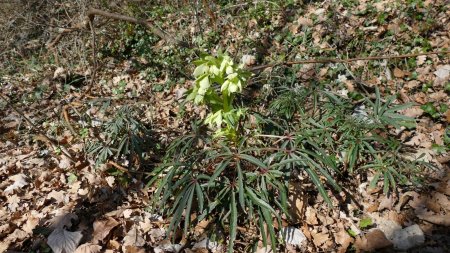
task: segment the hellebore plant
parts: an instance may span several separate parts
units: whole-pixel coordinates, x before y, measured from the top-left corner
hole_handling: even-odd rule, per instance
[[[211,109],[204,122],[212,128],[216,130],[215,137],[225,136],[230,140],[234,140],[237,136],[240,118],[245,115],[246,108],[233,108],[233,101],[237,93],[241,92],[247,83],[248,79],[251,75],[251,73],[243,69],[243,65],[235,64],[231,58],[226,55],[220,54],[216,57],[210,56],[205,56],[195,62],[196,66],[193,74],[196,79],[187,99],[192,101],[198,105],[205,104]]]

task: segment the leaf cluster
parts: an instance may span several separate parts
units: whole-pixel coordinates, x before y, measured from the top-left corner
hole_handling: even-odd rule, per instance
[[[274,252],[278,243],[277,229],[281,226],[281,218],[289,218],[287,207],[288,185],[299,177],[308,179],[327,203],[333,207],[329,194],[341,191],[341,181],[357,175],[372,176],[371,187],[376,187],[381,180],[385,192],[396,189],[399,184],[406,184],[419,178],[418,174],[426,164],[406,157],[402,152],[402,143],[394,136],[394,130],[402,127],[413,128],[416,120],[402,115],[398,112],[412,105],[395,105],[396,96],[383,99],[377,88],[374,97],[365,97],[356,104],[351,99],[339,96],[327,89],[326,84],[316,82],[309,85],[286,81],[281,78],[273,86],[271,94],[267,96],[269,110],[258,114],[249,107],[242,116],[235,119],[241,130],[231,138],[214,138],[200,119],[193,124],[191,133],[178,138],[168,148],[164,163],[155,171],[149,184],[157,187],[154,206],[163,214],[172,218],[168,230],[173,234],[181,228],[187,236],[194,225],[205,219],[229,233],[229,252],[234,251],[234,243],[239,233],[238,226],[246,225],[257,228],[258,234],[254,239],[262,239],[265,245],[270,244]],[[194,74],[196,80],[189,99],[194,102],[207,104],[212,111],[206,123],[216,123],[215,113],[224,108],[224,96],[236,94],[242,89],[236,81],[232,90],[225,83],[226,77],[234,72],[227,72],[229,58],[208,56],[198,61]],[[232,109],[234,104],[228,104]]]
[[[97,139],[89,141],[87,142],[87,154],[93,157],[97,166],[106,163],[109,159],[120,160],[118,159],[136,160],[134,159],[142,160],[145,148],[148,145],[149,131],[141,122],[134,117],[132,108],[128,106],[122,106],[117,112],[113,118],[101,125],[99,130],[101,134]]]

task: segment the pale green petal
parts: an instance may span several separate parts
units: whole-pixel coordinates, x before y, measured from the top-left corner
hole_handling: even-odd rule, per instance
[[[237,88],[238,86],[239,91],[242,91],[242,83],[240,79],[237,83]]]
[[[218,113],[217,118],[216,117],[215,121],[217,128],[220,128],[222,123],[222,111],[220,110],[216,113]]]
[[[203,89],[205,90],[209,88],[210,86],[209,77],[205,76],[204,78],[200,80],[199,85],[199,89]]]
[[[230,74],[234,72],[233,67],[231,66],[227,66],[226,71],[227,74]]]
[[[236,73],[231,73],[233,74],[229,74],[227,77],[228,80],[231,80],[237,77],[239,75]]]
[[[229,86],[230,82],[231,81],[226,80],[222,85],[221,87],[221,91],[227,90]]]
[[[209,69],[209,67],[205,64],[203,64],[195,68],[194,73],[193,72],[194,77],[197,77],[202,75],[208,71]]]
[[[209,72],[217,76],[220,75],[220,71],[221,72],[217,66],[213,65],[214,66],[211,66],[209,71],[211,71]]]
[[[227,66],[228,66],[228,62],[224,59],[225,60],[222,60],[220,67],[220,71],[224,71]]]
[[[198,94],[195,96],[194,102],[195,104],[199,104],[203,101],[203,97],[205,96]]]
[[[238,87],[235,83],[230,83],[229,88],[229,93],[235,93],[237,91]]]

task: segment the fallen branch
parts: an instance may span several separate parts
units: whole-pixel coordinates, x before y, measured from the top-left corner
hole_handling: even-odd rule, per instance
[[[121,171],[126,173],[130,175],[130,171],[126,168],[120,165],[115,162],[111,161],[110,160],[107,164],[112,166]]]
[[[78,136],[78,135],[74,128],[73,127],[70,122],[70,118],[67,110],[69,106],[68,105],[64,105],[66,106],[63,106],[62,113],[62,117],[65,121],[67,126],[71,132],[74,136]]]
[[[53,48],[63,37],[65,34],[77,31],[79,31],[87,27],[86,23],[84,22],[80,22],[82,23],[77,24],[72,27],[68,28],[62,28],[58,29],[59,34],[54,38],[49,41],[46,46],[49,49]]]
[[[190,47],[188,43],[176,39],[172,36],[170,36],[165,33],[160,29],[153,25],[147,20],[138,19],[133,17],[128,16],[104,11],[97,9],[92,8],[88,10],[87,15],[90,21],[93,22],[95,16],[97,15],[101,16],[115,20],[118,20],[132,23],[141,25],[145,27],[158,36],[162,39],[167,41],[173,44],[183,47],[188,48]]]
[[[300,64],[326,63],[348,63],[356,61],[380,60],[387,59],[392,59],[407,58],[421,56],[425,55],[448,54],[450,53],[450,51],[435,51],[431,52],[422,53],[408,54],[401,55],[379,56],[361,57],[345,59],[330,58],[314,59],[308,60],[292,61],[276,63],[269,64],[257,66],[248,69],[251,71],[255,71],[271,67],[280,66],[288,66]]]

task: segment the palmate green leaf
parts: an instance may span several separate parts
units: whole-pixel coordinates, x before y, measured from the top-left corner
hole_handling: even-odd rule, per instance
[[[349,149],[347,156],[348,164],[348,169],[350,173],[353,173],[353,170],[356,164],[357,159],[359,154],[359,145],[358,145],[355,143],[353,143]]]
[[[229,253],[234,252],[233,250],[234,242],[236,237],[237,231],[237,220],[238,214],[237,209],[237,205],[235,197],[235,192],[231,192],[231,196],[230,207],[229,207],[231,212],[230,217],[230,238],[229,242],[228,251]]]
[[[185,189],[182,194],[179,195],[181,200],[176,208],[175,212],[170,212],[174,215],[171,216],[173,217],[170,224],[169,223],[168,234],[174,232],[174,228],[177,223],[178,225],[182,218],[183,212],[185,210],[187,202],[188,202],[189,198],[189,196],[193,190],[194,189],[190,187],[186,189]],[[172,239],[175,239],[175,234],[177,233],[173,233]]]
[[[263,218],[267,227],[271,241],[271,247],[273,252],[276,252],[276,245],[277,241],[276,240],[276,236],[273,224],[273,220],[271,215],[269,211],[267,210],[268,209],[260,208],[262,215],[263,213]]]
[[[334,187],[337,191],[341,191],[341,189],[338,184],[337,184],[333,178],[322,166],[306,155],[302,153],[299,154],[303,157],[304,157],[307,162],[305,163],[314,170],[314,168],[318,169],[320,171],[321,175],[325,177],[326,178],[328,183]]]
[[[392,172],[391,174],[389,171],[388,176],[390,183],[391,189],[394,189],[392,190],[396,189],[396,187],[397,185],[395,180],[392,174]]]
[[[223,198],[229,193],[230,189],[229,187],[224,187],[226,188],[222,188],[216,196],[214,201],[210,202],[209,203],[206,210],[205,209],[201,215],[200,215],[198,219],[199,221],[203,220],[206,216],[213,213],[213,212],[216,208],[218,206],[221,204]]]
[[[239,161],[236,166],[237,166],[238,178],[238,186],[239,202],[241,206],[243,212],[245,212],[245,201],[244,194],[245,190],[243,181],[244,181],[242,170]]]
[[[394,94],[393,96],[389,96],[386,100],[382,105],[380,109],[379,110],[380,114],[382,114],[388,110],[388,109],[394,101],[396,98],[396,97]],[[381,105],[381,100],[380,103]]]
[[[416,122],[415,119],[410,117],[395,113],[391,113],[385,112],[380,118],[381,122],[385,124],[389,124],[393,126],[398,127],[404,126],[408,128],[413,128],[416,126]]]
[[[118,147],[115,158],[117,160],[120,156],[122,152],[122,150],[124,146],[128,140],[128,138],[122,138],[122,139]],[[127,150],[127,149],[128,148],[124,149]]]
[[[175,193],[175,200],[174,200],[172,208],[169,211],[169,213],[173,213],[174,211],[178,206],[178,204],[182,201],[185,196],[183,196],[185,192],[189,189],[188,185],[185,185],[185,186],[181,188],[180,192],[174,191],[179,188],[172,187],[171,192],[174,193]],[[165,194],[170,198],[171,197],[169,194]]]
[[[269,182],[273,185],[274,188],[278,190],[279,194],[280,200],[279,206],[283,213],[288,216],[290,215],[288,209],[288,188],[285,184],[284,186],[284,182],[274,179]]]
[[[398,112],[398,111],[410,108],[412,106],[416,105],[415,103],[409,102],[411,103],[407,103],[399,105],[393,106],[385,110],[385,112],[389,112],[391,113]]]
[[[381,100],[380,93],[378,87],[375,88],[376,97],[374,105],[374,109],[375,117],[378,118],[380,111],[380,106]]]
[[[223,160],[216,168],[214,174],[210,177],[209,182],[212,183],[213,183],[216,178],[223,172],[225,168],[227,168],[231,161],[231,159],[226,159],[228,160]]]
[[[320,180],[320,179],[314,170],[314,169],[311,168],[307,166],[306,168],[305,166],[305,171],[307,172],[315,186],[316,186],[319,192],[324,199],[328,204],[331,208],[332,207],[332,203],[324,187],[324,186]]]
[[[381,172],[377,172],[374,176],[372,180],[371,180],[369,185],[369,189],[373,189],[375,188],[378,181],[382,173]]]
[[[190,224],[191,210],[193,202],[194,191],[196,184],[191,184],[189,187],[189,192],[187,205],[185,209],[185,213],[184,228],[184,234],[187,235]]]
[[[258,219],[259,231],[260,231],[263,244],[264,248],[265,247],[268,245],[267,240],[267,236],[266,229],[264,225],[265,224],[263,216],[259,207],[257,210],[259,218]]]
[[[195,188],[198,201],[199,209],[200,212],[203,211],[204,207],[204,199],[203,192],[199,183],[197,183],[199,182],[195,183]]]
[[[239,157],[261,168],[267,168],[267,165],[262,162],[258,159],[252,156],[245,154],[239,154]]]
[[[253,203],[257,205],[263,209],[267,209],[268,210],[274,214],[277,215],[277,214],[273,208],[266,202],[258,197],[252,189],[248,187],[245,187],[246,189],[247,194]]]
[[[383,193],[386,194],[389,192],[389,185],[390,187],[389,183],[390,183],[388,174],[390,173],[386,171],[383,172],[384,177],[383,184]]]

